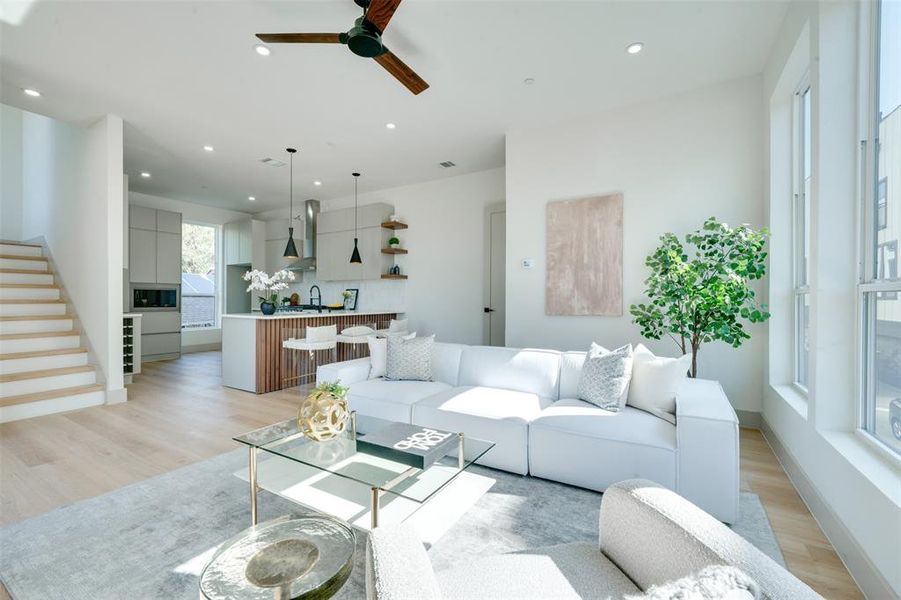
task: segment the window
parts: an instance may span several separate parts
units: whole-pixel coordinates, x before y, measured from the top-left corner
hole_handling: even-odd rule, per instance
[[[794,343],[794,352],[795,358],[794,379],[796,384],[806,390],[809,382],[809,350],[810,310],[809,275],[810,237],[810,194],[811,172],[811,90],[806,74],[795,94],[794,121],[794,143],[792,176],[793,188],[793,241]]]
[[[866,140],[865,203],[863,238],[864,258],[859,289],[862,312],[862,404],[861,425],[864,430],[901,455],[901,298],[901,282],[898,271],[898,247],[901,234],[901,212],[892,200],[897,192],[893,187],[901,176],[901,52],[901,3],[883,0],[876,5],[873,51],[872,80],[867,88],[872,89]]]
[[[218,326],[218,290],[216,273],[217,257],[216,253],[217,243],[217,227],[200,224],[184,223],[182,229],[182,329],[214,328]]]

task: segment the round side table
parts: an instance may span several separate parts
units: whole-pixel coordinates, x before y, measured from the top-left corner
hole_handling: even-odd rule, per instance
[[[326,599],[332,597],[346,582],[352,570],[355,547],[355,537],[351,528],[337,519],[320,515],[297,517],[282,517],[250,527],[223,544],[203,570],[200,583],[201,598],[208,600],[273,600]]]

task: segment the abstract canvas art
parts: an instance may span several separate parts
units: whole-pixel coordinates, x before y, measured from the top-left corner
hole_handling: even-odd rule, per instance
[[[619,316],[623,314],[622,284],[623,244],[623,195],[619,193],[601,196],[549,202],[546,209],[546,315],[588,315]]]

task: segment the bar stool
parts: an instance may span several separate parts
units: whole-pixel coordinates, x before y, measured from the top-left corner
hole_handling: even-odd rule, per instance
[[[366,323],[368,324],[345,328],[341,333],[337,335],[337,342],[340,344],[345,344],[349,346],[349,354],[351,359],[356,359],[362,357],[361,349],[368,344],[368,338],[376,334],[375,327],[376,323]]]
[[[318,367],[317,353],[322,351],[331,350],[331,362],[337,362],[337,331],[336,324],[318,327],[306,327],[304,331],[305,337],[299,339],[295,336],[302,330],[296,329],[288,329],[285,333],[287,339],[283,340],[282,346],[285,353],[285,363],[287,376],[283,378],[283,387],[294,387],[296,380],[305,383],[310,376],[315,381],[317,365]],[[305,372],[299,372],[299,367],[302,362],[301,358],[303,351],[307,353],[307,363],[310,370]]]
[[[375,332],[378,337],[386,337],[390,335],[404,335],[408,334],[408,319],[397,320],[391,318],[388,329],[380,329]]]

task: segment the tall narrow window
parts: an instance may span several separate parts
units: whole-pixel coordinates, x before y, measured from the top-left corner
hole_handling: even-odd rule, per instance
[[[182,235],[182,329],[216,328],[218,321],[218,312],[216,242],[217,227],[199,224],[183,223]]]
[[[864,235],[865,258],[860,289],[863,310],[862,403],[862,428],[888,447],[901,455],[901,298],[901,281],[898,270],[898,248],[901,235],[901,211],[898,207],[898,182],[901,178],[901,3],[883,0],[878,3],[875,24],[875,48],[872,72],[876,80],[867,87],[874,91],[869,111],[871,118],[867,140],[866,203]]]
[[[797,385],[806,390],[809,380],[809,351],[810,305],[809,279],[810,233],[811,135],[811,90],[806,75],[795,94],[794,124],[793,197],[793,242],[794,266],[793,270],[794,312],[794,335],[795,373],[794,378]]]

